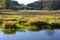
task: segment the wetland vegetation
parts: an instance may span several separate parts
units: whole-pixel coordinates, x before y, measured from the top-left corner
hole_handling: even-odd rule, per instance
[[[8,33],[6,34],[10,34],[11,32],[15,33],[17,31],[26,31],[26,29],[30,30],[31,31],[39,31],[43,29],[59,29],[60,27],[60,17],[58,16],[36,16],[32,17],[26,16],[22,16],[10,15],[11,16],[5,15],[6,16],[2,15],[0,17],[0,29],[1,27],[3,31],[6,32]]]
[[[38,40],[36,39],[40,40],[48,40],[52,39],[55,40],[59,40],[60,39],[59,36],[60,38],[59,32],[60,34],[60,17],[58,16],[45,16],[47,15],[43,16],[32,16],[34,17],[30,16],[24,16],[10,15],[0,15],[0,34],[1,32],[0,36],[1,34],[2,36],[0,39],[0,40],[12,40],[10,39],[14,40],[31,40],[29,39],[34,40]],[[3,38],[4,36],[4,39]],[[54,38],[53,39],[53,37],[54,37]],[[23,38],[24,38],[25,39],[23,39]],[[44,38],[45,39],[43,39],[43,38]]]
[[[32,3],[26,4],[28,5],[20,4],[18,3],[17,0],[16,1],[12,0],[1,0],[0,5],[0,40],[60,40],[60,1],[58,0],[54,0],[56,1],[52,0],[51,1],[49,0],[42,0],[44,1],[40,0],[36,1]]]

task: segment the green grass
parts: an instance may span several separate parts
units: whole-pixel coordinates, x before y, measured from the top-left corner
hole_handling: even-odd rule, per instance
[[[0,27],[2,31],[6,34],[15,34],[17,30],[18,32],[21,31],[25,32],[26,30],[26,29],[30,31],[36,32],[41,30],[44,29],[60,29],[60,16],[35,16],[33,17],[29,16],[31,17],[26,16],[22,16],[14,15],[7,15],[3,16],[5,15],[0,15]]]
[[[5,25],[9,25],[7,26],[13,25],[11,26],[18,25],[19,27],[26,26],[43,26],[50,25],[51,26],[53,24],[60,24],[60,16],[40,16],[30,17],[22,16],[12,15],[8,16],[10,15],[4,15],[6,16],[2,15],[0,17],[0,24],[4,26],[5,28]]]

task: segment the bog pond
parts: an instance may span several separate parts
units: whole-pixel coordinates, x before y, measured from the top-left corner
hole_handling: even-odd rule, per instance
[[[12,16],[8,15],[10,16],[0,16],[0,40],[60,40],[60,17],[50,16],[42,16],[32,17],[28,17],[16,16]]]
[[[28,28],[24,29],[21,29],[21,30],[14,28],[9,28],[7,29],[0,29],[0,40],[60,40],[60,29],[26,29]]]

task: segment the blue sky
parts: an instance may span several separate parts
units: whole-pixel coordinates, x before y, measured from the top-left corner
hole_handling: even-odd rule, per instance
[[[15,0],[19,2],[18,3],[22,4],[26,4],[25,5],[29,3],[31,3],[36,1],[38,0]]]

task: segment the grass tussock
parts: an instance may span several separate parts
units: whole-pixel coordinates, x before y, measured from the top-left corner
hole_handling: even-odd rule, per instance
[[[0,18],[0,24],[1,24],[5,27],[7,24],[8,28],[10,25],[15,26],[16,24],[20,24],[18,25],[20,28],[21,25],[26,26],[46,26],[49,25],[47,26],[51,25],[51,26],[55,25],[59,26],[58,25],[60,26],[60,16],[33,16],[35,17],[22,16],[10,15],[11,16],[7,15],[3,16],[5,15],[1,15]],[[5,25],[5,26],[4,26],[4,25]]]
[[[60,16],[35,16],[33,17],[29,16],[31,17],[27,16],[23,16],[11,15],[4,15],[6,16],[2,15],[0,17],[0,27],[4,28],[1,30],[6,34],[15,34],[17,30],[18,31],[24,31],[25,32],[27,28],[30,32],[31,31],[36,32],[41,30],[44,29],[57,29],[58,28],[59,30],[60,26]]]

